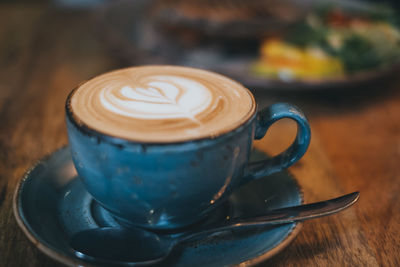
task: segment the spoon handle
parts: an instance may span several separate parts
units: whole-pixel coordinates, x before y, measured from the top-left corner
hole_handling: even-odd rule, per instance
[[[355,192],[336,198],[324,201],[301,205],[278,209],[272,211],[267,214],[255,217],[249,218],[242,218],[237,221],[232,221],[232,223],[237,223],[249,225],[255,224],[256,225],[268,225],[289,223],[294,222],[307,220],[325,216],[333,214],[343,210],[353,205],[358,200],[359,196],[359,192]]]
[[[354,192],[337,198],[319,202],[295,206],[273,210],[264,215],[228,220],[225,225],[214,227],[216,226],[208,226],[210,228],[200,229],[195,232],[185,234],[179,237],[181,242],[203,235],[210,234],[241,227],[252,226],[257,226],[276,225],[308,220],[333,214],[343,210],[353,205],[359,198],[359,192]]]

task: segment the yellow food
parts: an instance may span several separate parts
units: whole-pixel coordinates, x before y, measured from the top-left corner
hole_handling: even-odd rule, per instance
[[[261,58],[253,67],[253,73],[265,76],[279,77],[284,80],[289,80],[301,78],[310,79],[316,79],[341,76],[344,72],[344,68],[340,60],[329,55],[319,48],[313,47],[301,48],[289,44],[277,39],[271,39],[264,41],[261,47]]]

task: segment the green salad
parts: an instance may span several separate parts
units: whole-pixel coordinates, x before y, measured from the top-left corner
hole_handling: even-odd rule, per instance
[[[267,39],[262,42],[260,52],[260,58],[253,66],[254,73],[266,76],[280,76],[284,73],[292,78],[318,78],[333,77],[382,68],[400,60],[400,21],[395,10],[386,6],[378,5],[366,10],[346,10],[333,6],[318,7],[305,18],[302,22],[298,23],[282,35]]]

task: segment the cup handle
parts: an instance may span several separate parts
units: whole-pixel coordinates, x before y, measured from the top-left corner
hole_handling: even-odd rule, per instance
[[[276,103],[258,112],[256,120],[255,139],[260,139],[264,137],[269,127],[275,122],[283,118],[289,118],[294,120],[297,124],[297,135],[294,142],[292,144],[287,150],[278,155],[266,160],[251,163],[250,162],[245,170],[245,173],[241,181],[243,184],[256,179],[261,178],[289,167],[300,159],[306,151],[310,143],[311,133],[309,124],[303,112],[296,107],[287,103]]]

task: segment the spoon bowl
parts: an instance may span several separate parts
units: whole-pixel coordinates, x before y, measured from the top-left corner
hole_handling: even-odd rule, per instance
[[[124,263],[132,266],[134,262],[140,265],[154,264],[161,261],[169,255],[174,246],[174,240],[166,236],[162,236],[152,232],[139,228],[131,228],[103,227],[80,232],[73,236],[70,243],[74,250],[74,254],[78,257],[86,260],[99,262],[99,258],[102,263],[109,265],[109,264]]]

